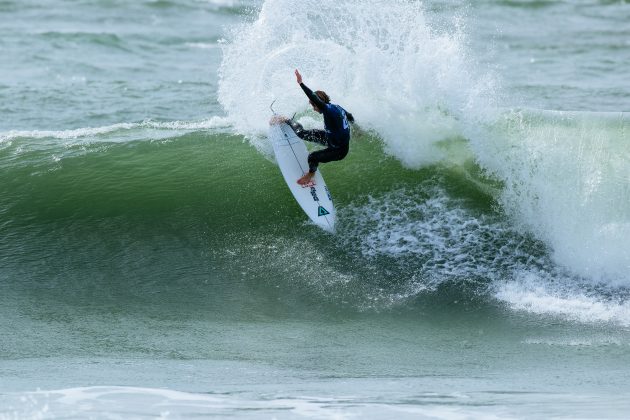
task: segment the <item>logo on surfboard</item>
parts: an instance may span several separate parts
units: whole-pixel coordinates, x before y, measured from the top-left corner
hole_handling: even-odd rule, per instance
[[[320,206],[318,208],[318,217],[321,216],[329,215],[330,214],[324,207]]]

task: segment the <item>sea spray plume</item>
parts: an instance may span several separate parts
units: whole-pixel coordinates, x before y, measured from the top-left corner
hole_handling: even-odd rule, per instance
[[[550,112],[529,110],[515,110],[501,114],[492,125],[487,128],[485,137],[467,136],[478,161],[488,172],[505,182],[500,199],[503,208],[523,229],[532,232],[550,246],[555,261],[572,272],[593,281],[628,286],[630,281],[630,191],[627,184],[630,179],[630,148],[626,140],[630,127],[630,117],[623,113]]]
[[[264,143],[255,139],[266,132],[269,103],[276,98],[281,112],[288,114],[306,111],[308,107],[292,79],[292,69],[300,68],[312,87],[324,89],[331,94],[333,102],[339,101],[352,110],[362,127],[373,130],[383,139],[385,150],[407,166],[416,168],[443,158],[435,143],[459,135],[459,121],[467,110],[482,108],[475,98],[483,88],[484,80],[473,75],[475,66],[468,58],[459,22],[456,18],[450,31],[439,31],[432,27],[421,3],[401,0],[360,0],[348,1],[266,0],[254,20],[237,27],[224,45],[224,57],[220,70],[219,101],[233,121],[237,131],[248,136],[259,149],[264,149]]]

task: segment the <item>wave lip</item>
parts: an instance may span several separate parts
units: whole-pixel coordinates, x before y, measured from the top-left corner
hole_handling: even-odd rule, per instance
[[[17,139],[44,139],[48,138],[57,139],[77,139],[89,137],[97,137],[105,135],[137,129],[178,130],[187,131],[229,128],[230,124],[226,118],[213,115],[210,119],[201,121],[167,121],[163,122],[148,120],[138,123],[119,123],[111,125],[99,127],[89,127],[65,130],[13,130],[6,132],[0,134],[0,143]]]

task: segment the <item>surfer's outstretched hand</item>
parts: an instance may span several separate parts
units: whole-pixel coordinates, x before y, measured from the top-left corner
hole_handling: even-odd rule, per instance
[[[302,83],[302,77],[298,70],[296,68],[295,72],[297,83],[300,84]]]

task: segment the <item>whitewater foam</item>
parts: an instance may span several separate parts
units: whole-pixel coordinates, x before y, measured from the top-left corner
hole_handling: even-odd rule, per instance
[[[339,419],[362,418],[436,418],[457,420],[471,418],[494,420],[505,416],[488,412],[488,407],[477,408],[464,405],[451,407],[442,405],[445,398],[453,403],[464,403],[471,399],[470,395],[456,392],[448,393],[415,393],[413,397],[397,402],[375,400],[355,395],[325,396],[297,395],[254,395],[193,393],[167,389],[115,386],[94,386],[46,391],[0,394],[0,401],[4,403],[0,411],[0,419],[68,417],[111,417],[112,412],[121,417],[182,418],[200,416],[243,416],[243,412],[252,412],[254,417],[267,416],[283,418],[288,414],[292,417]]]
[[[630,285],[630,250],[627,239],[630,235],[630,148],[625,140],[630,130],[630,118],[622,113],[600,114],[515,110],[501,115],[488,130],[482,141],[474,137],[471,146],[483,167],[503,181],[504,189],[500,198],[503,208],[522,228],[532,232],[550,246],[555,262],[581,276],[597,282],[605,281],[612,284]]]
[[[526,271],[515,272],[512,280],[496,285],[495,297],[508,304],[511,309],[518,311],[523,311],[586,323],[612,323],[626,327],[630,325],[630,301],[628,297],[628,291],[612,290],[589,290],[582,284],[577,283],[577,279],[569,277],[563,278],[556,273],[552,276],[547,273],[530,270]]]
[[[478,214],[470,210],[464,200],[451,197],[441,186],[438,178],[423,182],[415,188],[398,189],[375,197],[368,197],[367,202],[340,208],[340,223],[337,239],[343,248],[359,253],[362,259],[369,261],[380,260],[379,265],[388,265],[383,259],[389,259],[397,267],[394,271],[396,278],[378,292],[383,296],[389,296],[390,305],[400,305],[419,295],[434,292],[445,282],[455,282],[461,287],[473,283],[473,292],[498,301],[515,311],[522,311],[586,323],[605,322],[623,326],[630,326],[630,308],[629,289],[608,283],[594,283],[588,278],[578,276],[554,263],[546,246],[499,214]],[[375,305],[382,304],[388,300],[381,298]]]
[[[114,133],[138,129],[175,130],[185,131],[223,129],[229,127],[230,123],[225,117],[214,116],[209,119],[201,121],[167,121],[163,122],[148,120],[138,123],[119,123],[111,125],[99,127],[89,127],[66,130],[13,130],[6,132],[0,134],[0,143],[6,142],[17,139],[44,139],[48,138],[68,140],[86,138],[96,138]]]
[[[623,346],[624,344],[621,340],[609,337],[601,337],[589,338],[577,337],[575,338],[562,339],[554,338],[529,338],[523,341],[523,344],[534,345],[558,346],[563,347],[593,347],[616,346]]]
[[[393,191],[378,197],[370,197],[365,205],[351,206],[343,210],[343,223],[340,238],[369,258],[384,256],[408,261],[408,265],[424,277],[438,283],[450,279],[465,279],[476,278],[496,280],[501,279],[524,264],[536,267],[548,265],[542,249],[531,239],[513,230],[507,222],[491,215],[475,214],[467,209],[464,200],[454,199],[443,189],[436,185],[435,179],[420,184],[415,190],[403,189]]]

